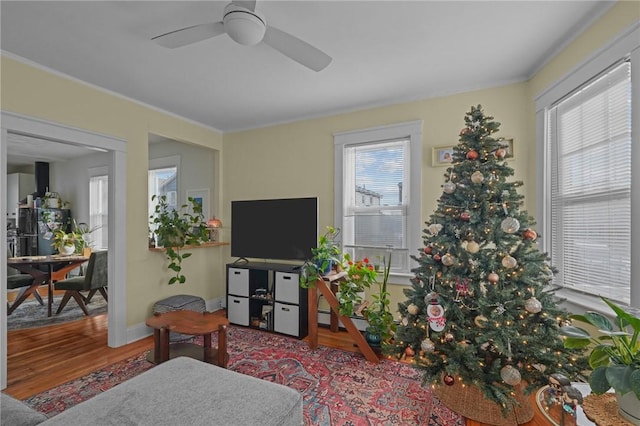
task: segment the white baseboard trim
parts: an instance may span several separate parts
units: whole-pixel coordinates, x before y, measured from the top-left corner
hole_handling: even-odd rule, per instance
[[[127,344],[140,340],[149,336],[153,334],[153,329],[149,327],[144,323],[139,323],[127,328],[127,332],[126,337]],[[205,301],[206,309],[207,311],[212,312],[222,309],[225,301],[225,297],[220,297]]]

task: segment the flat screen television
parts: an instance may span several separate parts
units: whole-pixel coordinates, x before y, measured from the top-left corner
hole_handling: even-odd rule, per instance
[[[301,198],[231,201],[231,256],[241,258],[255,258],[281,260],[305,260],[312,257],[311,249],[317,246],[318,232],[318,201],[317,197]]]

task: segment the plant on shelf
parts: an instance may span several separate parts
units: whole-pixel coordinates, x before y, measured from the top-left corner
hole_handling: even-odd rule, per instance
[[[176,209],[168,203],[165,195],[153,195],[151,201],[157,200],[154,213],[151,217],[151,226],[155,231],[158,245],[165,248],[166,255],[170,263],[168,267],[175,274],[169,279],[169,284],[180,283],[185,283],[186,278],[182,272],[182,261],[191,256],[191,253],[182,251],[185,246],[198,245],[208,240],[208,234],[202,211],[202,206],[192,197],[188,197],[188,203]]]
[[[371,295],[373,302],[364,308],[362,312],[369,325],[366,330],[367,341],[371,344],[377,344],[388,341],[392,337],[396,327],[393,316],[389,307],[390,302],[387,287],[391,266],[391,252],[389,256],[382,258],[382,282],[377,281],[378,287],[378,292]]]
[[[332,270],[340,271],[342,267],[343,255],[339,244],[336,239],[340,232],[340,228],[327,227],[327,232],[318,238],[318,246],[311,249],[312,254],[312,258],[305,262],[302,268],[300,276],[300,284],[303,288],[307,288],[313,285],[316,281],[321,280],[323,276],[328,275]]]
[[[627,312],[607,299],[601,298],[616,314],[615,322],[617,326],[617,330],[608,318],[598,312],[588,312],[583,315],[570,315],[571,319],[583,322],[594,326],[597,330],[592,333],[582,328],[571,326],[564,326],[559,330],[565,338],[564,345],[568,348],[576,348],[591,349],[589,356],[589,365],[592,371],[589,377],[589,383],[592,391],[596,394],[602,394],[613,388],[617,395],[621,414],[634,417],[635,424],[639,424],[640,418],[640,318]]]

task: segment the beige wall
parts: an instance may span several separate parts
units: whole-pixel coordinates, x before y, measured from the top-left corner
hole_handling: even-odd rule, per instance
[[[225,164],[223,213],[225,218],[230,218],[230,201],[260,197],[267,198],[302,196],[318,196],[320,200],[320,231],[328,225],[334,225],[334,177],[333,158],[334,154],[333,133],[337,132],[419,119],[423,120],[422,215],[423,223],[436,208],[446,168],[431,166],[432,147],[457,144],[459,131],[464,127],[464,115],[472,105],[482,104],[485,112],[494,116],[502,125],[497,135],[515,139],[515,159],[509,163],[516,169],[516,178],[520,179],[532,165],[517,153],[521,144],[534,143],[527,136],[526,85],[522,83],[446,97],[419,101],[249,131],[225,134],[224,141]],[[401,286],[390,286],[393,308],[404,298]]]
[[[207,300],[224,295],[223,272],[220,253],[214,248],[194,250],[194,255],[185,264],[187,283],[181,286],[168,286],[167,264],[162,253],[147,251],[148,226],[147,209],[147,195],[148,133],[152,133],[180,141],[184,141],[219,151],[222,147],[222,135],[218,132],[101,91],[88,86],[29,66],[6,57],[1,58],[1,80],[2,94],[0,107],[4,110],[42,119],[123,139],[127,144],[127,193],[118,200],[126,203],[128,237],[127,242],[127,325],[143,323],[155,301],[170,295],[182,293],[198,294]],[[219,166],[212,164],[218,171]]]
[[[209,299],[224,295],[224,262],[229,260],[229,248],[197,249],[186,267],[188,283],[183,286],[167,286],[165,263],[162,254],[147,251],[146,183],[148,155],[147,134],[152,133],[218,150],[214,161],[222,191],[211,195],[222,208],[220,215],[226,226],[230,220],[230,201],[236,199],[307,196],[320,196],[320,227],[333,224],[333,133],[341,131],[419,119],[424,120],[423,139],[422,219],[426,221],[435,208],[445,169],[431,167],[431,147],[456,143],[465,112],[473,105],[480,104],[502,124],[499,136],[516,138],[515,160],[510,163],[516,171],[516,179],[524,180],[525,207],[531,214],[535,213],[536,178],[533,98],[540,92],[633,22],[640,19],[639,2],[625,1],[617,4],[602,18],[545,67],[529,82],[339,115],[250,131],[222,135],[215,131],[40,70],[5,57],[1,59],[1,109],[125,139],[128,146],[127,168],[128,186],[126,197],[128,237],[127,293],[128,299],[127,322],[130,326],[143,322],[153,302],[168,295],[187,292]],[[401,286],[392,286],[392,307],[404,299]],[[229,238],[227,229],[222,232],[222,238]]]

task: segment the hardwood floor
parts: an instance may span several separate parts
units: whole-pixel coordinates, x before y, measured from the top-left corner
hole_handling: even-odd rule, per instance
[[[20,399],[24,399],[69,381],[83,376],[95,370],[136,355],[153,347],[153,340],[152,336],[118,348],[108,348],[107,343],[107,315],[103,314],[51,327],[43,327],[34,329],[8,331],[7,366],[8,364],[7,387],[3,392]],[[354,352],[359,352],[347,332],[331,333],[328,328],[320,327],[318,337],[319,344]],[[524,426],[540,426],[550,424],[536,411],[536,417]],[[466,426],[484,426],[480,422],[468,421]],[[225,311],[218,311],[216,315],[225,315]]]

